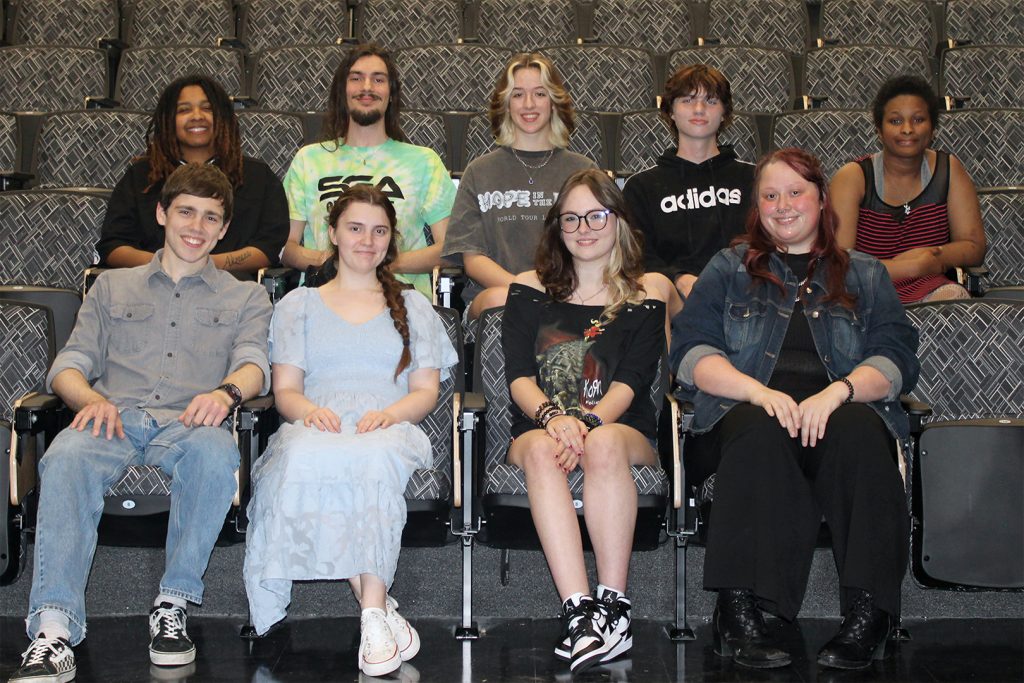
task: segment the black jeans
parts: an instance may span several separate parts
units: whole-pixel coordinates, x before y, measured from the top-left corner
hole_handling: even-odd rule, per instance
[[[814,447],[803,447],[760,407],[741,403],[730,410],[709,433],[689,438],[684,453],[688,480],[697,486],[713,472],[717,472],[709,524],[704,574],[705,589],[746,588],[753,590],[763,608],[791,621],[800,611],[822,516],[829,526],[839,578],[841,610],[845,613],[852,588],[872,592],[876,606],[894,615],[899,613],[901,583],[908,562],[909,522],[904,485],[896,463],[896,441],[877,414],[865,404],[842,405],[829,417],[825,437]]]

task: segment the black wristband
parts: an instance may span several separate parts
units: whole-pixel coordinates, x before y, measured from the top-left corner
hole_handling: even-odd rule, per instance
[[[214,391],[218,390],[222,390],[229,395],[232,400],[232,403],[229,410],[234,410],[242,403],[242,394],[240,390],[236,385],[230,383],[226,383],[217,387]]]
[[[836,381],[840,381],[845,384],[848,390],[848,394],[847,398],[843,402],[843,404],[847,404],[853,402],[855,394],[854,387],[851,381],[846,377],[841,377]]]

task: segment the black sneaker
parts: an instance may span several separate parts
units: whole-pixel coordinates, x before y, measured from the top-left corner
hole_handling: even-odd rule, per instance
[[[151,663],[162,666],[180,666],[194,662],[196,655],[196,647],[186,633],[186,613],[184,609],[166,601],[151,609],[149,620],[149,627],[151,639],[149,648]]]
[[[74,654],[69,641],[64,638],[48,638],[41,635],[34,639],[27,650],[23,653],[21,664],[10,679],[10,683],[67,683],[75,678],[76,666]]]
[[[599,662],[609,646],[605,639],[607,624],[607,616],[603,607],[589,596],[584,596],[576,603],[566,602],[563,606],[563,615],[566,621],[566,632],[571,644],[569,658],[571,671],[576,672],[581,671]]]
[[[622,594],[614,590],[604,589],[597,592],[594,597],[604,608],[607,614],[608,623],[605,638],[608,644],[608,650],[601,658],[600,662],[608,662],[628,652],[632,646],[631,613],[631,601]]]

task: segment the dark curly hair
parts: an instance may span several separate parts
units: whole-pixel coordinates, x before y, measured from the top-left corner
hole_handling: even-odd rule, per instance
[[[939,129],[940,101],[930,83],[919,76],[908,74],[902,74],[890,78],[881,85],[872,103],[872,114],[875,127],[880,130],[882,126],[885,108],[890,100],[903,95],[917,96],[926,103],[930,120],[934,130]]]

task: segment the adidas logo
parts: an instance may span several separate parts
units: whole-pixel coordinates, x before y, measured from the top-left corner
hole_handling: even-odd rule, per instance
[[[690,188],[684,194],[676,195],[668,195],[661,200],[660,207],[664,213],[672,213],[678,210],[684,210],[700,208],[708,208],[720,205],[738,205],[742,200],[742,191],[738,189],[718,188],[712,186],[702,191],[696,188]]]

